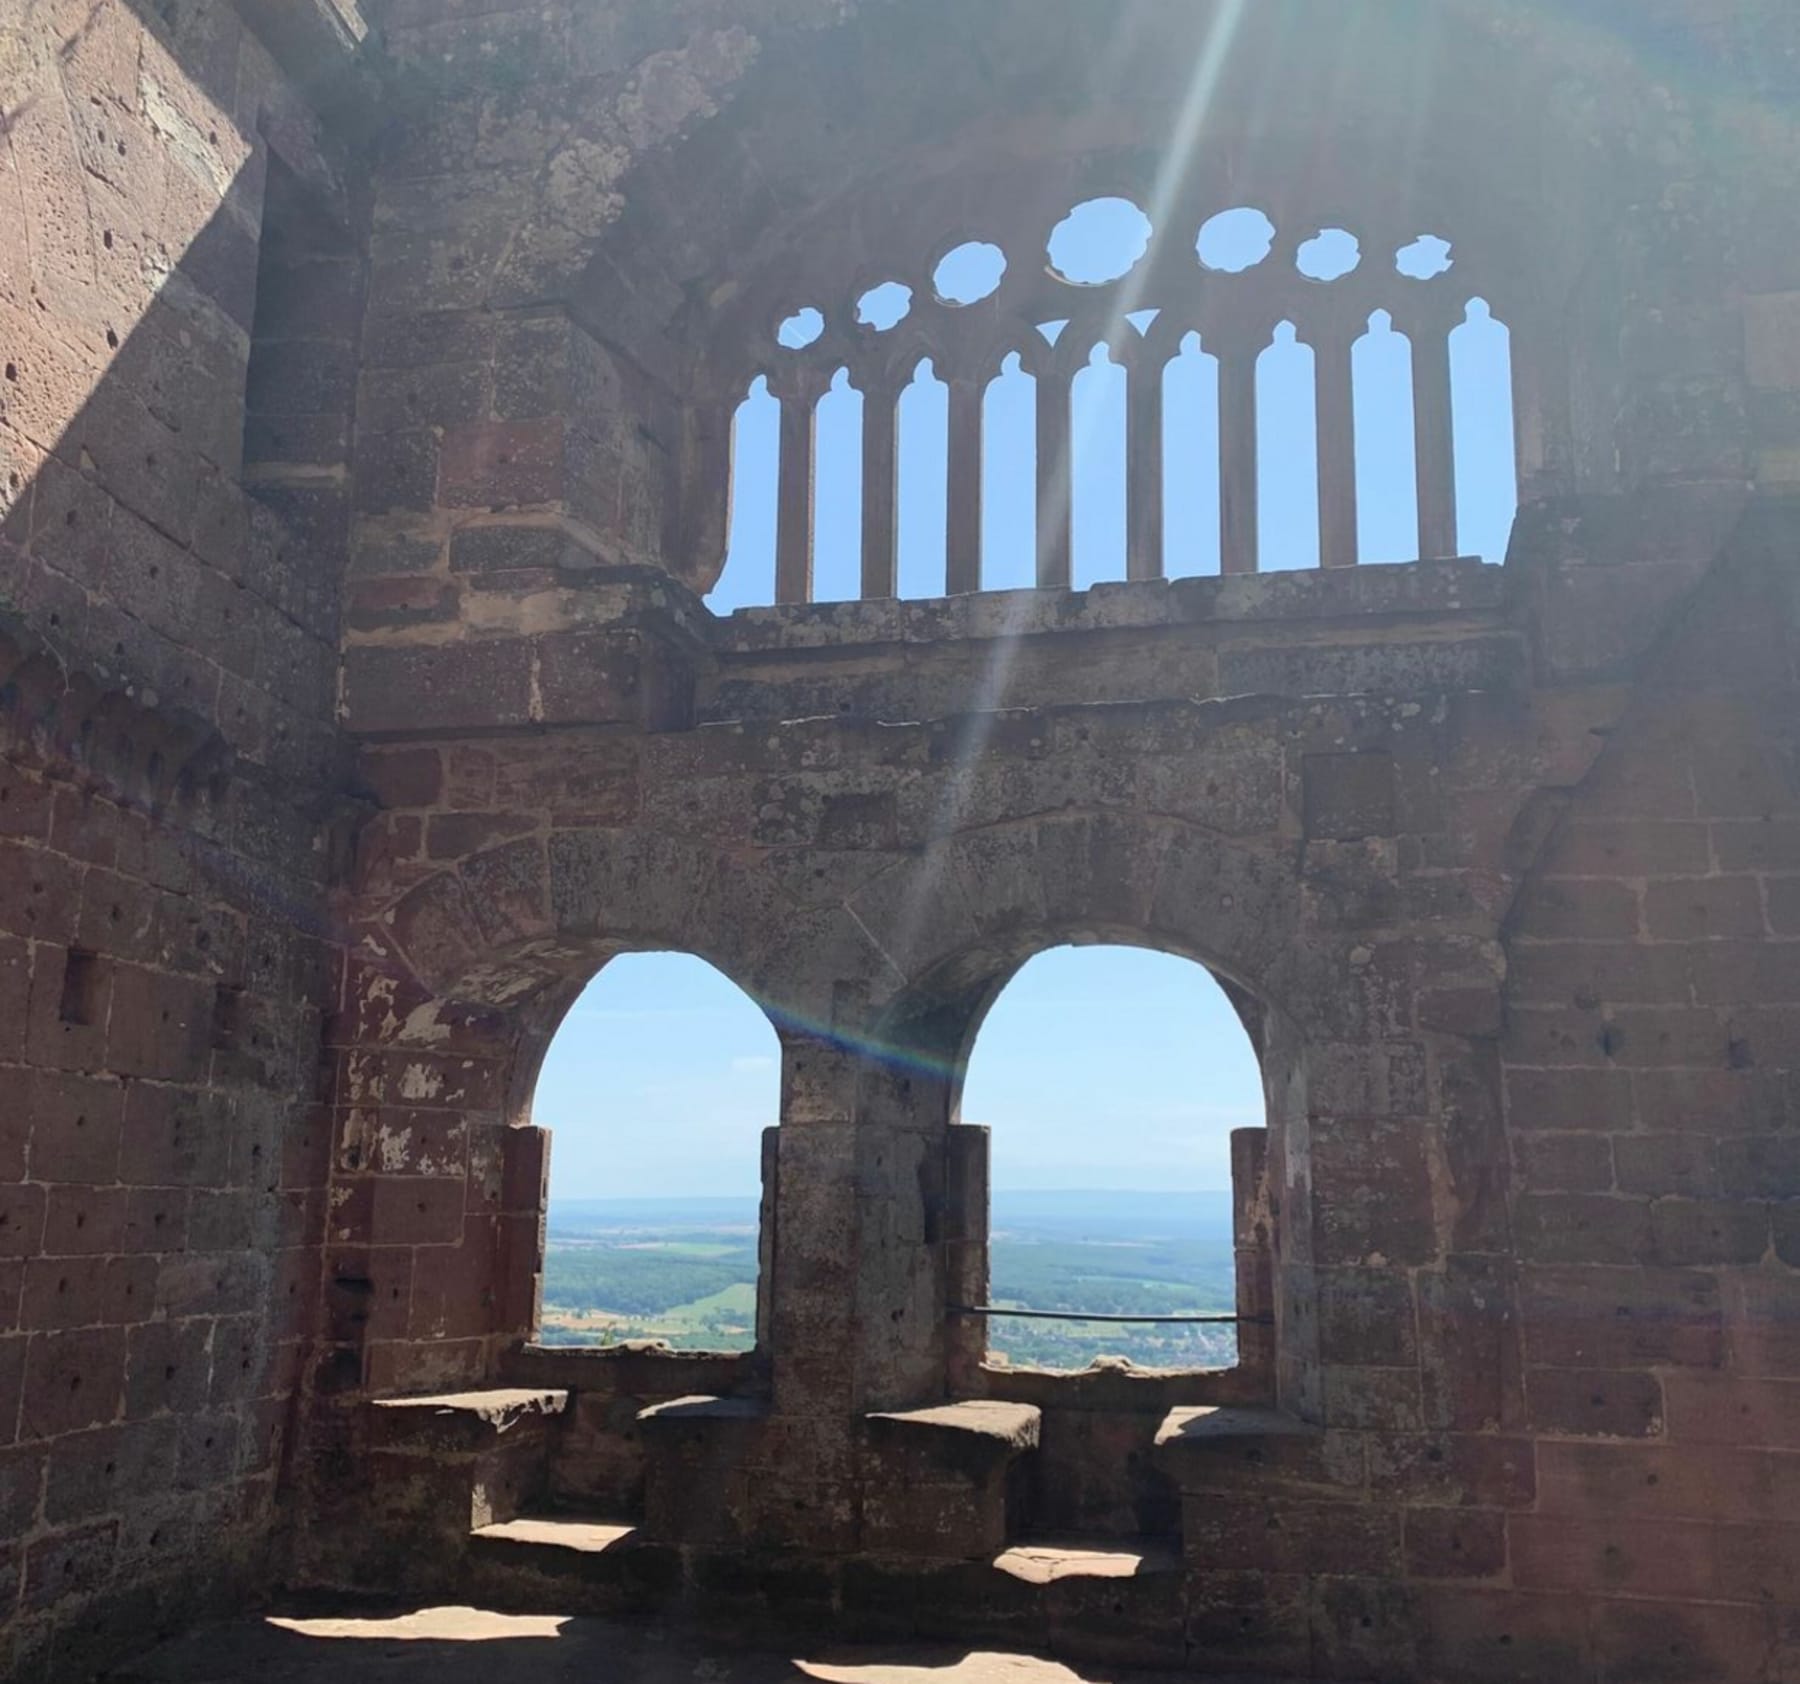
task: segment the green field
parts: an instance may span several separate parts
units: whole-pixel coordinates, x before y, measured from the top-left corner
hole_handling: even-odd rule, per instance
[[[747,1200],[629,1201],[552,1201],[546,1262],[542,1337],[546,1343],[591,1344],[657,1337],[683,1349],[747,1350],[754,1342],[757,1236],[755,1203]],[[996,1196],[991,1239],[992,1304],[1072,1312],[1167,1315],[1231,1311],[1235,1291],[1228,1194],[1043,1193]],[[990,1350],[1017,1364],[1076,1369],[1103,1355],[1123,1355],[1145,1366],[1201,1367],[1226,1366],[1235,1359],[1235,1334],[1230,1326],[1140,1325],[1028,1320],[990,1317]]]

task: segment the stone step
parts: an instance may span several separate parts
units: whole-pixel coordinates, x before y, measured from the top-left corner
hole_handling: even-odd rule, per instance
[[[1020,1540],[994,1557],[993,1567],[1027,1584],[1047,1584],[1074,1579],[1130,1579],[1180,1571],[1183,1565],[1179,1545],[1165,1538],[1056,1537]]]

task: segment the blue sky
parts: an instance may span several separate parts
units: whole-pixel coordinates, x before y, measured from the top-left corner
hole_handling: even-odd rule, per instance
[[[1057,949],[1028,963],[997,1002],[975,1046],[962,1115],[994,1128],[993,1183],[997,1190],[1201,1190],[1227,1187],[1227,1132],[1262,1119],[1256,1065],[1241,1027],[1209,974],[1190,962],[1137,949]],[[554,1129],[552,1193],[564,1198],[753,1194],[758,1186],[759,1131],[778,1116],[778,1045],[762,1012],[715,970],[686,955],[628,955],[607,966],[575,1005],[549,1051],[534,1102],[534,1121]],[[1515,508],[1506,337],[1479,303],[1452,339],[1460,550],[1500,561]],[[1379,318],[1354,353],[1360,552],[1369,561],[1407,561],[1417,554],[1408,345]],[[1261,560],[1264,570],[1318,564],[1311,353],[1279,331],[1258,370]],[[1218,572],[1216,387],[1212,361],[1191,335],[1165,377],[1166,570],[1172,575]],[[1075,585],[1124,577],[1126,375],[1102,357],[1077,378],[1073,395]],[[985,589],[1033,583],[1034,387],[1026,375],[996,373],[987,400],[982,572]],[[902,596],[936,596],[944,590],[945,389],[925,369],[900,403],[899,571]],[[717,613],[773,600],[777,405],[755,388],[738,413],[731,535],[726,565],[709,603]],[[859,594],[860,398],[841,378],[819,408],[814,597],[824,601]],[[1143,248],[1144,221],[1123,201],[1104,201],[1054,230],[1049,257],[1069,279],[1111,278]],[[1260,213],[1243,208],[1208,223],[1201,252],[1209,266],[1253,278],[1271,233]],[[1447,254],[1428,238],[1402,254],[1357,250],[1348,236],[1321,236],[1302,251],[1309,270],[1372,262],[1428,269]],[[934,284],[950,297],[982,285],[983,252],[958,250],[935,275],[903,276],[915,308],[929,308]],[[1045,254],[1009,253],[1009,261],[1045,262]]]

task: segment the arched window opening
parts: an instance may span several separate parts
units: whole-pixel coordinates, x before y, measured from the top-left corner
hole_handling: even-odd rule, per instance
[[[946,589],[949,391],[928,359],[920,363],[913,378],[901,394],[898,405],[897,544],[899,594],[903,597],[931,597],[943,594]]]
[[[1164,571],[1169,578],[1220,572],[1219,359],[1204,352],[1199,334],[1189,332],[1163,370]]]
[[[987,1317],[989,1353],[1016,1365],[1081,1369],[1100,1356],[1123,1356],[1144,1367],[1230,1367],[1237,1359],[1237,1340],[1231,1324],[1184,1321],[1106,1322],[1080,1319],[1079,1313],[1160,1317],[1232,1315],[1237,1307],[1231,1131],[1264,1126],[1261,1074],[1247,1034],[1225,992],[1202,965],[1144,948],[1087,946],[1051,949],[1021,967],[989,1012],[973,1049],[961,1105],[961,1119],[990,1129],[989,1304],[1074,1318]]]
[[[610,1345],[630,1339],[661,1339],[680,1349],[747,1350],[758,1344],[763,1135],[779,1118],[780,1048],[774,1029],[754,1002],[713,967],[691,954],[662,952],[625,954],[609,962],[576,1000],[546,1051],[533,1099],[532,1121],[553,1131],[540,1338],[547,1345]]]
[[[1477,297],[1468,304],[1464,321],[1449,334],[1449,345],[1459,551],[1496,563],[1503,560],[1517,509],[1517,467],[1510,331],[1493,315],[1486,301]]]
[[[1358,559],[1374,562],[1408,559],[1416,555],[1419,537],[1411,342],[1394,330],[1388,312],[1374,312],[1367,329],[1352,349]]]
[[[706,601],[715,614],[728,614],[737,608],[773,602],[776,537],[780,404],[769,391],[767,377],[757,376],[734,412],[731,437],[731,460],[726,558],[718,581]]]
[[[840,368],[815,409],[815,465],[813,485],[813,599],[820,602],[854,600],[860,596],[863,395],[851,385],[848,369]]]
[[[1278,324],[1272,342],[1258,357],[1256,375],[1257,495],[1260,567],[1264,571],[1315,567],[1319,561],[1319,502],[1314,353],[1299,339],[1293,322]]]
[[[985,389],[982,425],[983,461],[981,555],[981,580],[984,590],[1028,588],[1036,584],[1036,380],[1024,370],[1018,352],[1005,357],[999,374]]]
[[[1112,359],[1105,345],[1095,345],[1086,366],[1077,372],[1071,385],[1072,557],[1075,589],[1125,577],[1127,501],[1127,370]]]

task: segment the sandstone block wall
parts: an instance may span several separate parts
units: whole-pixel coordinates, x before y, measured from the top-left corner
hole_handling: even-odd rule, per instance
[[[1344,41],[1293,27],[1304,6],[1255,7],[1192,153],[1201,184],[1311,217],[1326,185],[1389,219],[1474,218],[1468,258],[1515,297],[1525,502],[1506,569],[1459,563],[709,615],[696,599],[722,559],[723,428],[768,306],[829,305],[975,227],[981,204],[1050,203],[1157,178],[1201,38],[1158,5],[776,0],[646,7],[325,0],[33,0],[0,19],[0,1066],[15,1102],[0,1115],[0,1619],[17,1676],[79,1676],[123,1639],[282,1579],[366,1588],[410,1537],[409,1589],[467,1587],[467,1525],[510,1492],[621,1506],[664,1530],[649,1580],[690,1607],[1326,1677],[1778,1680],[1793,1670],[1796,1013],[1795,471],[1800,262],[1789,217],[1796,22],[1776,4],[1444,8],[1371,0]],[[981,1152],[957,1124],[957,1070],[986,999],[1032,950],[1073,936],[1148,941],[1216,966],[1247,1002],[1268,1079],[1267,1210],[1248,1299],[1275,1318],[1251,1362],[1219,1376],[1033,1375],[983,1365],[979,1325],[944,1313],[982,1278]],[[532,1353],[547,1144],[528,1114],[541,1049],[581,985],[618,950],[666,944],[712,958],[781,1018],[783,1118],[768,1148],[762,1348],[741,1362]],[[1184,1552],[1117,1630],[1097,1600],[1003,1588],[931,1514],[1152,1531]],[[482,1452],[390,1454],[366,1407],[376,1395],[509,1380],[576,1393],[473,1499]],[[981,1501],[945,1478],[913,1509],[863,1417],[951,1399],[1037,1407],[1037,1442],[983,1448]],[[1286,1450],[1173,1479],[1153,1458],[1166,1411],[1210,1402],[1277,1411]],[[725,1410],[664,1423],[662,1464],[636,1413],[688,1387],[726,1394]]]
[[[0,1082],[5,1085],[0,1174],[0,1626],[9,1677],[68,1676],[206,1607],[227,1607],[275,1571],[274,1494],[317,1300],[326,1134],[309,1123],[321,1016],[337,980],[325,902],[334,781],[337,600],[342,548],[302,533],[240,486],[267,171],[303,176],[323,204],[341,197],[341,166],[287,72],[230,5],[102,3],[10,5],[0,20],[0,969]]]

